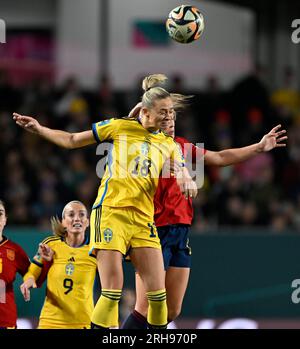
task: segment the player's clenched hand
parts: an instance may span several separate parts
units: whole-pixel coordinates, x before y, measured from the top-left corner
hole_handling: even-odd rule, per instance
[[[20,290],[23,296],[25,301],[30,301],[30,288],[37,288],[36,283],[33,277],[29,277],[20,287]]]
[[[47,244],[40,243],[39,246],[38,252],[43,260],[50,262],[53,258],[54,252]]]
[[[16,124],[28,131],[34,133],[39,134],[42,126],[39,123],[35,118],[18,114],[19,113],[13,113],[13,119],[15,120]]]
[[[258,144],[258,151],[262,152],[266,152],[272,150],[273,148],[280,147],[286,147],[286,143],[282,142],[289,138],[285,135],[286,131],[286,130],[279,130],[281,127],[281,125],[278,125],[272,129],[268,134],[264,135],[260,142]]]
[[[189,197],[194,198],[197,196],[198,191],[196,183],[194,182],[189,173],[186,167],[183,167],[181,173],[177,173],[176,176],[177,182],[179,186],[181,191],[188,200]]]

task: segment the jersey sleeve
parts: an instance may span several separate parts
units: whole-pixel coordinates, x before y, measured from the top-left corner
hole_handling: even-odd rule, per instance
[[[191,163],[196,163],[196,161],[203,158],[207,150],[202,147],[199,147],[190,142],[186,139],[182,137],[176,137],[175,139],[178,143],[182,145],[185,158],[190,159],[188,160],[193,162]]]
[[[17,266],[17,271],[23,276],[25,275],[30,265],[30,261],[29,258],[24,250],[18,245],[17,248],[16,258]]]
[[[28,278],[33,277],[36,282],[37,287],[41,287],[44,281],[46,280],[48,272],[52,264],[52,261],[50,262],[42,260],[42,259],[38,253],[33,257],[33,258],[28,270],[26,274],[24,275],[23,279],[25,282]]]
[[[115,137],[120,125],[121,120],[112,118],[113,119],[109,119],[94,123],[92,126],[93,133],[94,137],[98,144],[99,143],[100,143],[107,140],[113,140]]]
[[[45,261],[43,262],[43,266],[44,267],[40,268],[40,273],[38,277],[36,279],[36,284],[38,288],[41,287],[44,282],[47,278],[48,272],[53,262],[52,261],[50,262]]]
[[[32,259],[30,266],[27,273],[26,274],[23,278],[25,282],[28,278],[32,277],[34,278],[36,282],[38,287],[40,287],[45,280],[46,279],[49,268],[52,264],[52,261],[50,262],[43,260],[38,250],[35,255]],[[49,237],[42,241],[42,243],[47,244],[49,244]]]
[[[28,271],[27,272],[24,276],[23,278],[24,282],[30,278],[34,278],[35,282],[39,277],[42,269],[42,267],[36,265],[36,264],[32,262],[29,267]]]
[[[185,162],[184,155],[182,151],[181,146],[174,141],[173,142],[173,150],[171,155],[171,159],[175,160],[178,163],[182,165],[183,168],[185,166]]]

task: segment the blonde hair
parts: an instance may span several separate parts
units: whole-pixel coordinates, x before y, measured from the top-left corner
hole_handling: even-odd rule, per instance
[[[51,222],[51,226],[53,234],[54,235],[58,237],[64,238],[65,237],[67,232],[65,227],[64,227],[62,223],[57,216],[55,217],[51,217],[50,222]]]
[[[174,107],[175,111],[179,111],[186,108],[190,103],[190,100],[195,96],[191,95],[185,95],[174,93],[172,93],[170,94],[174,104]]]
[[[170,97],[174,103],[174,109],[177,110],[184,109],[188,102],[194,96],[187,96],[180,94],[170,93],[165,89],[158,85],[164,84],[168,78],[163,74],[153,74],[145,77],[142,83],[142,87],[145,92],[142,97],[142,106],[148,108],[152,108],[156,100],[163,99]]]
[[[66,236],[67,231],[65,227],[63,225],[60,219],[56,216],[57,217],[51,217],[50,221],[53,234],[56,236],[63,238]],[[65,211],[67,206],[74,203],[82,205],[85,209],[87,212],[85,205],[81,202],[77,200],[73,200],[66,204],[62,212],[62,219],[64,219],[65,215]]]

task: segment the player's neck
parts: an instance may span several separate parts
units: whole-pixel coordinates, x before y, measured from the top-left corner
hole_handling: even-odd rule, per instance
[[[83,244],[85,236],[84,234],[68,234],[65,239],[66,243],[71,247],[78,247]]]
[[[139,116],[139,118],[138,119],[142,126],[150,132],[155,132],[159,130],[158,128],[149,123],[148,119],[144,117]]]

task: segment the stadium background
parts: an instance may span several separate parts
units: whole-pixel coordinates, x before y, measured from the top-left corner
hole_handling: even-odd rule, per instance
[[[49,234],[49,217],[59,214],[67,201],[77,198],[91,208],[99,182],[95,170],[98,159],[94,147],[70,152],[59,149],[17,128],[12,121],[11,115],[13,111],[36,116],[42,124],[71,131],[87,130],[92,122],[115,116],[124,116],[141,97],[140,78],[151,73],[164,72],[170,77],[169,91],[195,94],[192,107],[177,120],[177,133],[194,142],[203,142],[206,148],[213,150],[246,145],[257,141],[272,126],[282,123],[289,133],[288,148],[261,155],[241,165],[224,169],[206,168],[205,184],[195,201],[195,219],[192,229],[193,267],[182,315],[175,325],[179,327],[205,328],[228,327],[300,327],[300,305],[292,302],[292,281],[300,277],[298,254],[300,223],[300,44],[292,42],[292,21],[300,17],[300,5],[295,1],[188,1],[203,12],[206,23],[204,34],[198,42],[190,45],[179,45],[170,40],[164,30],[164,21],[169,11],[181,3],[173,0],[87,0],[0,0],[0,17],[6,24],[6,43],[0,44],[0,196],[6,202],[9,220],[4,234],[18,243],[32,256],[39,241]],[[20,319],[29,319],[30,323],[20,322],[19,328],[35,325],[43,302],[44,290],[34,290],[31,303],[25,303],[19,295],[19,277],[15,285]],[[126,264],[126,294],[122,306],[122,317],[134,302],[132,268]]]

